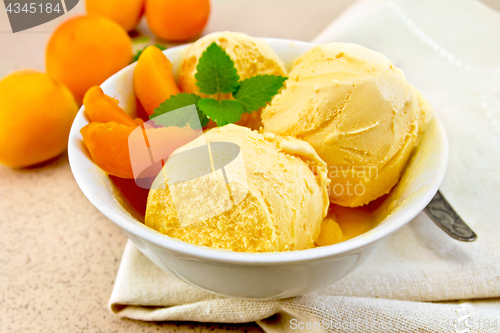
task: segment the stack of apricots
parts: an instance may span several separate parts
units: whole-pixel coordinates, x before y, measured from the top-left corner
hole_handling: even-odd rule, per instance
[[[71,126],[80,105],[84,104],[86,113],[93,123],[82,131],[87,145],[97,164],[111,174],[126,178],[131,178],[130,168],[123,158],[113,161],[101,153],[116,143],[122,144],[132,129],[142,122],[138,119],[133,119],[126,114],[111,97],[105,96],[98,86],[115,73],[130,64],[134,57],[131,37],[128,32],[135,29],[144,15],[152,33],[159,39],[169,42],[178,42],[191,40],[201,34],[208,20],[211,0],[85,0],[87,14],[73,17],[62,23],[51,36],[46,49],[46,73],[29,69],[12,72],[0,80],[0,163],[15,168],[25,167],[41,163],[56,157],[65,151]],[[147,114],[151,114],[156,107],[171,95],[177,93],[178,89],[173,80],[170,61],[156,48],[147,48],[141,55],[134,80],[134,87],[139,100]],[[113,152],[117,153],[122,148],[118,144]]]

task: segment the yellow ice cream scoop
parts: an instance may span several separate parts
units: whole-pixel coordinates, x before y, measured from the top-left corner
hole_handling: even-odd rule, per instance
[[[384,55],[358,45],[343,43],[333,43],[313,47],[296,60],[283,89],[262,112],[262,119],[265,130],[284,136],[291,136],[307,141],[328,165],[328,175],[331,180],[329,191],[331,202],[343,206],[354,207],[363,205],[389,192],[400,178],[416,142],[419,126],[420,108],[416,90],[408,84],[402,71],[396,68]]]
[[[286,76],[287,72],[285,67],[282,61],[265,41],[247,35],[242,33],[230,32],[218,32],[204,36],[188,47],[184,54],[178,80],[179,86],[182,92],[193,93],[199,94],[203,97],[207,97],[207,95],[200,93],[195,79],[196,67],[203,52],[214,42],[218,44],[229,56],[234,63],[241,80],[247,79],[256,75],[269,75]],[[253,129],[257,129],[261,126],[260,111],[256,111],[249,114],[245,113],[237,124],[249,127]],[[211,97],[219,100],[232,98],[230,94],[219,94]]]
[[[329,204],[327,188],[329,183],[326,165],[308,143],[291,137],[285,138],[269,133],[261,134],[244,127],[232,124],[207,131],[204,136],[180,148],[169,157],[162,171],[156,179],[149,194],[145,221],[146,225],[170,237],[197,245],[240,252],[266,252],[300,250],[314,247],[314,243],[319,234],[322,221],[327,213]]]

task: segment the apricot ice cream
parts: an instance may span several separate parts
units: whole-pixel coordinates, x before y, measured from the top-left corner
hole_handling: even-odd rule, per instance
[[[396,68],[384,55],[355,44],[339,43],[314,46],[296,60],[283,89],[262,112],[262,119],[265,130],[283,136],[292,136],[310,143],[319,155],[328,165],[328,175],[331,180],[329,191],[331,202],[343,206],[354,207],[363,205],[389,192],[399,180],[416,143],[419,129],[419,122],[423,116],[419,102],[420,96],[414,87],[408,84],[402,71]]]
[[[231,124],[209,130],[201,137],[180,148],[170,157],[153,185],[148,198],[145,224],[163,234],[192,244],[241,252],[265,252],[299,250],[312,248],[320,232],[321,224],[328,211],[329,204],[327,188],[329,183],[326,164],[307,142],[290,137],[284,138],[271,133],[262,134],[241,126]],[[208,146],[208,163],[203,162],[204,149]],[[194,178],[189,176],[193,173],[202,172]]]

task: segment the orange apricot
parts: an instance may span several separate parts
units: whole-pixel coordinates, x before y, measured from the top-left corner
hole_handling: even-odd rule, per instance
[[[118,100],[115,99],[106,95],[99,86],[93,86],[86,93],[83,100],[83,104],[85,108],[85,112],[91,121],[104,123],[113,121],[128,126],[136,127],[137,124],[132,117],[129,116],[118,104]]]
[[[128,143],[128,137],[135,128],[114,122],[103,123],[95,122],[91,122],[80,130],[85,144],[95,164],[99,166],[104,171],[109,174],[122,178],[126,178],[130,179],[134,177],[131,164]]]
[[[133,55],[131,40],[126,31],[118,24],[106,18],[94,15],[84,15],[75,17],[65,22],[57,28],[49,40],[46,51],[46,65],[47,73],[52,77],[67,86],[74,95],[77,102],[81,103],[85,93],[90,87],[101,84],[109,77],[130,63]]]
[[[64,86],[47,75],[33,70],[22,70],[11,73],[0,80],[0,163],[13,167],[24,167],[40,163],[60,155],[66,149],[71,125],[78,111],[78,106],[69,90]]]
[[[133,80],[133,85],[136,95],[147,114],[149,115],[153,114],[155,109],[162,103],[171,96],[180,92],[175,82],[172,71],[172,65],[166,56],[157,47],[152,45],[146,48],[139,57],[134,73]]]
[[[140,125],[144,124],[144,120],[140,118],[134,118],[134,123],[135,121],[136,125]]]
[[[150,29],[157,38],[169,41],[186,41],[200,35],[207,23],[210,11],[210,0],[146,0],[146,6],[145,15]]]
[[[138,24],[144,12],[144,0],[85,0],[87,14],[90,14],[102,16],[112,20],[120,25],[127,31],[133,30]]]
[[[95,164],[108,174],[122,178],[130,179],[134,178],[132,163],[140,170],[145,170],[154,163],[150,159],[151,153],[155,162],[159,162],[163,159],[166,160],[174,150],[193,140],[200,135],[199,131],[192,130],[189,126],[183,128],[173,127],[167,127],[153,128],[149,122],[141,125],[142,133],[130,136],[137,127],[126,126],[115,122],[102,123],[96,122],[92,122],[80,130],[85,144]],[[154,177],[159,171],[158,167],[153,169],[140,176]],[[130,152],[137,155],[131,160]],[[135,160],[141,156],[144,160]],[[151,174],[148,172],[156,172],[156,174]],[[151,147],[149,152],[147,147]]]
[[[144,181],[153,180],[159,173],[164,163],[175,150],[203,134],[201,130],[194,130],[187,126],[181,128],[173,126],[165,127],[157,127],[150,121],[143,124],[135,130],[129,138],[129,150],[131,157],[133,168],[136,173],[136,177],[142,179],[138,181],[144,184]]]
[[[147,144],[151,149],[152,155],[155,161],[157,162],[164,158],[164,161],[177,149],[192,141],[202,134],[202,131],[194,130],[187,126],[181,128],[173,126],[153,128],[150,121],[142,125],[143,131],[147,138]]]

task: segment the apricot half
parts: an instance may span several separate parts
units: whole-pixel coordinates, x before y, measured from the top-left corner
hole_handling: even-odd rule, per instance
[[[125,125],[134,127],[138,125],[118,104],[118,100],[115,99],[106,95],[99,86],[93,86],[86,93],[83,100],[83,104],[85,108],[85,112],[91,121],[104,123],[113,121]]]
[[[171,96],[180,92],[175,82],[172,71],[172,65],[166,56],[157,47],[152,45],[146,48],[139,57],[134,73],[133,82],[133,86],[137,97],[148,115],[153,114],[155,109],[162,103]]]
[[[193,140],[201,134],[200,131],[193,130],[188,126],[183,128],[173,127],[165,127],[153,128],[149,122],[138,127],[127,126],[114,122],[102,123],[96,122],[92,122],[80,130],[85,144],[95,164],[108,174],[122,178],[130,179],[134,178],[132,163],[134,163],[137,171],[142,171],[155,164],[167,159],[174,150]],[[156,174],[144,174],[140,177],[155,177],[159,170],[154,168]],[[130,154],[133,153],[132,160]],[[137,128],[138,132],[134,132]],[[133,131],[135,135],[131,135]],[[154,160],[150,160],[152,156]]]
[[[131,164],[128,143],[128,137],[135,127],[127,126],[114,122],[103,123],[95,122],[91,122],[80,130],[85,144],[95,164],[99,166],[104,171],[109,174],[122,178],[126,178],[130,179],[134,177]]]

